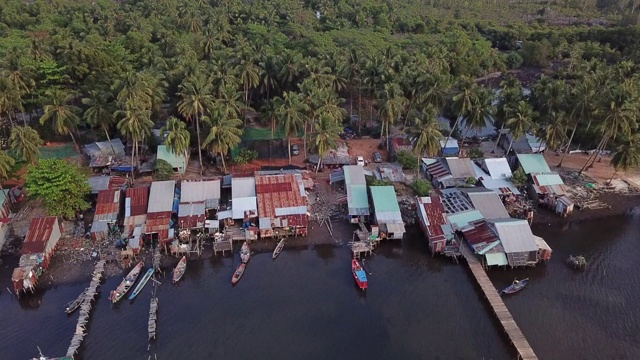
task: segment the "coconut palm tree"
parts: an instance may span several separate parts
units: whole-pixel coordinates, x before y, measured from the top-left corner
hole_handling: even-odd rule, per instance
[[[490,153],[494,153],[500,141],[504,129],[506,125],[506,121],[508,117],[508,109],[516,106],[519,101],[524,100],[523,89],[519,80],[513,76],[500,82],[500,93],[498,97],[498,103],[496,107],[496,114],[495,118],[497,122],[501,124],[500,130],[498,134],[498,138],[494,145],[494,147]]]
[[[116,112],[116,116],[121,118],[117,124],[118,130],[125,136],[133,141],[133,149],[131,153],[131,174],[133,180],[134,174],[134,156],[138,156],[137,159],[139,159],[139,146],[146,138],[150,134],[150,130],[153,126],[153,123],[150,118],[151,112],[147,107],[132,100],[129,100],[125,106],[125,110],[120,110]]]
[[[198,151],[201,174],[204,170],[202,159],[202,151],[201,153],[202,144],[200,132],[200,119],[207,109],[211,107],[213,102],[212,89],[209,81],[203,75],[195,75],[185,79],[179,86],[179,95],[181,99],[178,104],[178,111],[189,120],[195,120],[196,132],[198,143]]]
[[[568,102],[571,106],[568,115],[568,119],[573,126],[568,142],[559,163],[558,163],[557,167],[561,167],[565,157],[570,150],[571,144],[577,129],[580,124],[587,123],[587,132],[591,125],[591,122],[594,118],[594,114],[597,108],[596,106],[596,97],[597,93],[594,82],[591,77],[584,77],[574,85],[570,92]]]
[[[244,91],[245,108],[249,109],[249,91],[252,89],[257,87],[260,83],[260,74],[262,73],[262,69],[257,65],[255,64],[253,59],[249,58],[250,59],[242,59],[236,67],[235,70],[239,77],[241,83],[243,87]],[[246,115],[245,118],[245,126],[246,124]]]
[[[278,110],[281,105],[282,98],[276,97],[265,102],[260,111],[263,124],[270,124],[271,128],[271,138],[273,141],[275,131],[279,118]]]
[[[476,133],[487,125],[487,121],[493,121],[495,113],[495,107],[492,103],[493,99],[493,92],[489,89],[483,87],[479,87],[468,111],[465,123],[467,129],[463,137],[462,142],[463,144],[469,130],[474,130]]]
[[[186,123],[173,116],[168,118],[166,124],[161,130],[161,134],[166,134],[165,143],[168,150],[175,154],[179,154],[185,156],[185,162],[188,158],[190,139],[190,134],[186,127]]]
[[[28,126],[24,127],[17,126],[12,128],[9,141],[11,149],[15,152],[17,156],[23,159],[27,164],[35,164],[40,153],[39,149],[43,144],[43,142],[36,130]]]
[[[209,133],[202,145],[203,149],[208,147],[213,154],[220,154],[222,161],[224,171],[226,172],[226,165],[224,159],[228,152],[239,144],[241,140],[242,131],[240,128],[242,122],[239,118],[229,116],[229,111],[222,106],[216,105],[211,111],[211,116],[207,120],[211,126]]]
[[[611,164],[615,170],[611,178],[608,182],[610,184],[616,174],[620,171],[626,171],[630,169],[638,167],[640,164],[640,135],[635,135],[627,141],[623,145],[619,146],[611,160]]]
[[[567,120],[566,114],[562,111],[549,114],[550,123],[545,127],[545,134],[544,139],[548,149],[557,149],[564,144],[567,139],[566,130],[566,118]]]
[[[82,99],[82,103],[88,107],[84,113],[84,117],[88,124],[92,126],[101,128],[104,132],[107,139],[111,147],[113,154],[116,155],[116,153],[110,138],[109,130],[115,121],[114,112],[115,114],[115,104],[112,100],[112,96],[109,92],[105,92],[97,90],[91,90],[88,97]]]
[[[317,173],[323,158],[329,150],[335,150],[338,146],[339,135],[342,130],[341,124],[329,114],[325,113],[321,113],[319,116],[317,121],[314,125],[314,130],[313,134],[315,138],[314,145],[317,149],[319,158],[316,168],[316,173]]]
[[[387,148],[389,148],[390,139],[389,138],[389,129],[402,114],[408,103],[408,99],[404,97],[402,90],[398,84],[394,83],[385,84],[383,88],[378,94],[378,100],[380,105],[379,110],[379,114],[382,121],[381,130],[383,134],[386,128],[386,136]]]
[[[13,168],[15,164],[15,160],[5,151],[0,151],[0,190],[4,193],[3,182],[8,179],[11,174]]]
[[[457,118],[444,145],[454,133],[461,120],[465,119],[472,107],[474,100],[477,95],[477,85],[474,80],[468,77],[462,77],[457,85],[458,91],[453,97],[451,106],[453,111],[457,116]]]
[[[534,126],[533,121],[535,113],[529,104],[524,101],[519,101],[516,107],[508,110],[508,117],[506,121],[506,126],[510,129],[512,137],[506,154],[508,155],[511,149],[514,140],[518,139]]]
[[[304,126],[304,113],[305,105],[300,95],[293,92],[284,92],[280,106],[277,111],[283,131],[288,140],[288,147],[289,165],[291,162],[291,138],[298,135],[302,130]]]
[[[442,126],[438,120],[438,112],[434,106],[430,104],[420,111],[412,111],[408,119],[414,124],[407,130],[415,139],[414,154],[419,158],[425,154],[430,157],[435,157],[441,149],[441,140],[445,139],[441,131]]]
[[[10,79],[0,77],[0,118],[4,112],[7,116],[11,125],[14,125],[12,114],[15,114],[16,110],[22,110],[22,102],[20,97],[20,93],[13,83],[8,80]]]
[[[60,89],[54,89],[46,92],[46,96],[43,115],[40,119],[40,123],[44,125],[47,121],[52,120],[54,130],[61,135],[70,135],[77,150],[80,150],[73,134],[80,122],[80,118],[76,115],[80,110],[79,108],[71,104],[75,98],[75,96]]]

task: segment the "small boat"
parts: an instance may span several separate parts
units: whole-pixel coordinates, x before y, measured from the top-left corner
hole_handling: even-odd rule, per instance
[[[570,255],[568,259],[566,261],[567,263],[575,268],[581,268],[585,267],[587,263],[585,258],[582,256],[576,256]]]
[[[83,301],[87,290],[86,288],[78,297],[69,303],[65,306],[65,311],[68,315],[69,314],[73,313],[75,310],[79,308]]]
[[[513,294],[520,291],[521,290],[528,284],[528,278],[521,280],[514,280],[514,282],[509,286],[501,291],[501,294]]]
[[[154,273],[154,269],[150,267],[144,275],[140,282],[137,284],[132,293],[129,297],[129,300],[133,300],[143,289],[151,277]]]
[[[249,261],[250,257],[250,249],[248,243],[245,241],[242,246],[242,247],[240,251],[240,255],[242,262],[246,264]]]
[[[175,268],[173,272],[173,283],[175,284],[181,279],[185,272],[186,271],[187,261],[185,256],[184,255]]]
[[[279,255],[283,249],[285,244],[285,240],[283,237],[277,245],[273,252],[272,258],[274,259],[279,256]]]
[[[72,358],[70,357],[48,357],[43,355],[39,347],[38,346],[39,355],[40,356],[36,358],[32,358],[32,360],[72,360]]]
[[[368,285],[367,277],[366,276],[366,272],[365,272],[360,264],[357,259],[352,259],[352,272],[355,280],[361,290],[363,290],[367,289]]]
[[[245,271],[246,265],[247,264],[243,263],[239,265],[234,274],[231,281],[233,283],[231,284],[236,284],[240,279]]]
[[[110,293],[109,300],[115,303],[122,299],[125,295],[131,288],[134,284],[139,276],[144,263],[141,261],[133,268],[129,274],[125,277],[116,290]]]

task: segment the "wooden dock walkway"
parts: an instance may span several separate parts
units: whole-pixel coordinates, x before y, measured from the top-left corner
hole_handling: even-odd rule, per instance
[[[462,254],[466,259],[470,269],[481,288],[485,296],[492,308],[495,315],[501,324],[514,347],[517,351],[520,359],[527,360],[537,360],[538,358],[522,332],[510,313],[497,290],[493,285],[481,264],[465,243],[461,245]]]

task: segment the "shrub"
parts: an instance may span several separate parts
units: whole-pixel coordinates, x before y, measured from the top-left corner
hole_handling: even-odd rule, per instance
[[[409,152],[405,151],[400,151],[397,155],[398,162],[402,165],[403,169],[409,169],[414,170],[418,169],[419,164],[418,160],[415,155]]]
[[[521,67],[523,63],[523,58],[518,53],[514,52],[510,52],[505,58],[505,63],[508,69],[517,69]]]
[[[414,192],[417,196],[428,196],[429,194],[432,190],[432,186],[430,182],[424,179],[421,179],[416,177],[413,181],[411,185],[412,188]]]
[[[522,169],[523,168],[518,168],[513,174],[513,176],[508,179],[511,182],[517,187],[519,188],[523,187],[526,183],[527,179],[526,175]]]
[[[473,147],[469,149],[468,154],[471,159],[480,159],[484,157],[484,152],[477,147]]]
[[[174,173],[174,171],[171,165],[166,161],[161,159],[157,159],[159,160],[156,160],[155,169],[155,175],[156,179],[162,181],[171,179]]]
[[[235,159],[234,162],[239,165],[243,165],[249,163],[250,163],[258,158],[258,152],[254,150],[252,150],[245,148],[241,148],[243,149],[240,149],[238,154]]]

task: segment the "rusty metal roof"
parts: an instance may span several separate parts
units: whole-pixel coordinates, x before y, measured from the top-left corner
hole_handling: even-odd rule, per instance
[[[44,252],[46,247],[47,242],[51,240],[53,230],[55,225],[59,227],[57,217],[49,216],[51,217],[41,217],[32,219],[28,232],[23,244],[22,250],[22,254],[27,254]]]
[[[197,203],[183,203],[179,205],[178,217],[180,226],[180,228],[194,228],[203,226],[206,218],[205,213],[205,202],[199,202]]]
[[[138,187],[134,188],[129,188],[126,190],[125,211],[125,217],[135,216],[139,215],[143,215],[147,213],[147,209],[149,198],[149,187]]]
[[[98,194],[95,213],[93,222],[104,221],[116,221],[117,219],[120,207],[120,190],[101,190]]]
[[[306,214],[307,210],[307,199],[302,180],[300,175],[290,174],[283,174],[281,175],[268,175],[255,177],[258,209],[258,214],[260,218],[274,218],[282,216],[301,214]]]
[[[166,212],[161,212],[151,213],[147,215],[146,225],[145,226],[144,233],[154,233],[158,232],[159,233],[163,231],[168,231],[170,226],[171,218],[171,210]]]
[[[444,207],[439,196],[434,194],[429,197],[418,198],[418,209],[423,223],[427,229],[428,235],[430,240],[435,240],[439,238],[445,239],[445,233],[453,233],[450,226],[444,215],[445,211]],[[448,227],[447,231],[444,230]]]

